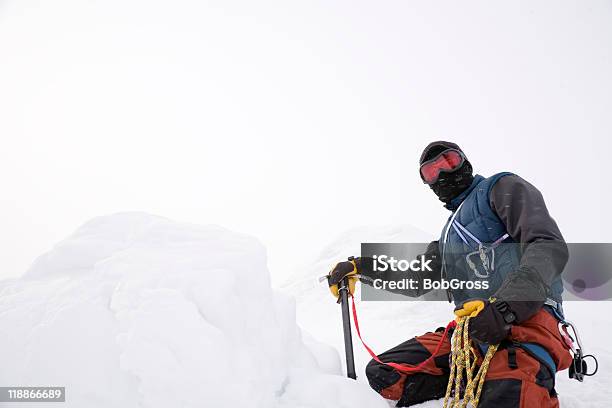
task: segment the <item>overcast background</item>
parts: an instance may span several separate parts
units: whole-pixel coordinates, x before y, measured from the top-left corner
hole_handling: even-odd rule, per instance
[[[144,211],[191,223],[213,223],[255,235],[268,246],[272,276],[277,283],[349,227],[369,225],[411,224],[436,236],[448,214],[418,176],[418,156],[430,140],[447,139],[461,144],[479,174],[488,175],[509,169],[540,187],[567,240],[575,242],[610,241],[610,170],[612,117],[612,2],[595,0],[451,1],[228,1],[60,0],[52,1],[0,1],[0,278],[23,274],[34,258],[93,216],[129,210]],[[364,185],[372,188],[372,194],[362,195]]]

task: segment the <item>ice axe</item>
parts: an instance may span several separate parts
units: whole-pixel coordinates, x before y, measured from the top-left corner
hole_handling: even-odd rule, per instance
[[[356,379],[353,348],[349,307],[349,278],[345,277],[340,282],[338,286],[339,297],[342,311],[344,342],[345,352],[347,371],[347,375],[349,378]],[[348,260],[353,262],[354,257],[350,256]]]
[[[339,295],[338,302],[341,306],[342,314],[343,328],[345,352],[346,356],[347,374],[348,378],[356,379],[356,374],[355,370],[354,357],[349,308],[349,278],[345,276],[338,284],[338,293]],[[328,275],[319,277],[319,282],[322,282],[328,279]],[[350,261],[354,261],[354,257],[352,256],[347,259]]]

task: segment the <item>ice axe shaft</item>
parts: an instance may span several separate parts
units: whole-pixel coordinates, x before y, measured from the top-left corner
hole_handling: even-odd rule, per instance
[[[349,378],[356,379],[353,348],[349,307],[349,286],[348,277],[344,277],[339,284],[339,292],[342,311],[343,329],[347,371],[347,375]]]

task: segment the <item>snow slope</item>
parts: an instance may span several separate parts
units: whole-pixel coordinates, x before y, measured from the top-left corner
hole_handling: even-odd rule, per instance
[[[344,352],[340,309],[330,294],[326,282],[319,283],[317,277],[326,274],[334,263],[358,254],[361,242],[426,242],[429,238],[423,232],[408,226],[394,228],[384,227],[355,229],[344,234],[322,251],[321,256],[289,281],[284,288],[296,297],[298,323],[318,340],[334,346],[342,357]],[[577,324],[587,353],[595,354],[599,360],[600,369],[597,375],[586,379],[583,384],[567,378],[567,370],[557,375],[557,390],[560,395],[560,405],[564,408],[612,407],[612,396],[609,391],[612,375],[608,367],[612,366],[612,354],[609,347],[609,340],[612,335],[612,302],[575,302],[564,303],[567,318]],[[378,354],[414,336],[446,325],[452,318],[452,306],[446,302],[432,302],[412,301],[408,297],[406,302],[357,302],[360,324],[366,342]],[[370,358],[353,330],[353,339],[358,381],[367,386],[364,369]],[[418,406],[430,408],[441,407],[442,401],[429,401]]]
[[[331,298],[325,283],[316,281],[336,261],[359,252],[360,241],[394,242],[427,241],[428,234],[407,226],[388,228],[361,228],[348,231],[326,248],[314,263],[297,271],[281,291],[272,290],[266,265],[266,251],[256,239],[217,227],[188,225],[140,213],[124,213],[93,219],[41,257],[21,279],[0,281],[0,360],[6,369],[0,370],[0,384],[20,386],[66,386],[68,407],[107,408],[156,407],[359,408],[385,408],[389,404],[369,388],[363,370],[370,358],[354,338],[359,381],[343,378],[343,346],[339,306]],[[608,368],[612,361],[606,342],[610,334],[610,303],[568,303],[567,316],[579,324],[587,351],[598,355],[602,370],[583,384],[568,380],[563,372],[559,377],[558,385],[562,406],[576,408],[612,406],[612,398],[605,391],[612,380]],[[363,332],[371,346],[379,353],[414,335],[446,324],[451,317],[451,308],[446,302],[359,302],[359,311]],[[40,404],[2,403],[1,407],[36,407]],[[442,402],[432,401],[422,407],[440,407]]]
[[[341,376],[339,356],[333,349],[302,334],[295,321],[295,303],[290,297],[274,291],[270,286],[265,249],[256,239],[212,226],[203,227],[175,223],[163,218],[137,213],[124,213],[94,219],[40,258],[22,278],[0,282],[0,359],[5,369],[0,370],[0,384],[20,386],[66,386],[67,407],[89,408],[128,407],[328,407],[373,408],[387,406],[373,391]],[[29,404],[18,403],[12,405],[23,408]]]

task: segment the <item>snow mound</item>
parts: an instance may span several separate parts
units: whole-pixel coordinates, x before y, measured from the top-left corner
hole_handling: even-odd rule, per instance
[[[10,370],[0,370],[0,384],[28,386],[66,386],[67,406],[74,407],[352,407],[387,407],[384,401],[365,385],[340,377],[340,360],[336,351],[301,333],[295,321],[294,299],[271,290],[265,248],[255,239],[216,227],[179,224],[163,218],[139,213],[123,213],[92,220],[35,262],[23,278],[0,283],[0,361]]]

